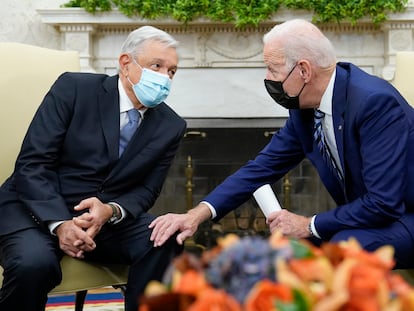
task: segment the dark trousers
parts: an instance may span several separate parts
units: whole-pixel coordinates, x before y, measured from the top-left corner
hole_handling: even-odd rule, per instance
[[[0,311],[44,311],[48,292],[61,282],[61,272],[59,262],[62,255],[56,238],[38,228],[30,228],[0,237],[0,263],[4,270],[4,276],[3,285],[0,291]],[[153,217],[145,213],[138,220],[126,219],[121,223],[113,226],[105,225],[95,239],[97,246],[94,251],[85,254],[85,260],[109,263],[120,263],[130,265],[130,269],[125,299],[125,311],[137,311],[139,298],[143,292],[147,283],[151,280],[161,280],[165,270],[173,259],[182,249],[175,241],[175,237],[170,239],[163,247],[153,248],[149,239],[151,231],[147,228]]]

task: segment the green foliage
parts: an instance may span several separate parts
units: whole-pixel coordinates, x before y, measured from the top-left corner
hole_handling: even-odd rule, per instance
[[[280,301],[276,301],[275,307],[277,307],[274,309],[281,311],[306,311],[310,310],[309,304],[306,298],[306,295],[298,290],[297,289],[293,289],[293,291],[294,301],[289,303]]]
[[[91,13],[102,11],[109,11],[116,8],[128,17],[140,16],[152,20],[165,17],[170,17],[186,24],[200,17],[205,17],[213,21],[232,23],[237,27],[252,25],[256,26],[261,22],[271,18],[282,7],[294,10],[306,10],[313,13],[313,22],[336,22],[347,21],[354,24],[363,18],[369,18],[373,23],[378,24],[386,20],[388,13],[402,12],[409,0],[71,0],[63,7],[80,7]]]

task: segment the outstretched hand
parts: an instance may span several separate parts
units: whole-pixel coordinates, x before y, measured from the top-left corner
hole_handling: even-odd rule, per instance
[[[208,207],[204,204],[199,204],[198,206],[184,214],[176,214],[170,213],[157,217],[148,227],[153,229],[150,239],[154,244],[154,247],[162,246],[171,236],[178,232],[176,239],[178,244],[182,245],[186,238],[190,237],[197,231],[198,227],[202,222],[211,217],[211,213]]]

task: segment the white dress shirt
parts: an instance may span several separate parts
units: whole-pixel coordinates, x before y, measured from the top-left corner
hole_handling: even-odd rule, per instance
[[[326,142],[333,158],[334,158],[336,164],[343,177],[343,169],[340,162],[339,155],[335,138],[333,120],[332,111],[332,107],[333,91],[335,79],[336,69],[332,75],[326,90],[323,95],[320,103],[319,110],[325,113],[325,117],[321,120],[323,130],[325,137]]]

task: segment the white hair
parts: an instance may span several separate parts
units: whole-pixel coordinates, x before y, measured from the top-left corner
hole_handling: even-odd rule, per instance
[[[126,39],[121,48],[121,53],[125,53],[130,54],[135,57],[141,53],[147,42],[152,41],[157,41],[163,43],[167,47],[177,48],[178,43],[171,35],[164,31],[152,26],[143,26],[131,32]]]
[[[284,55],[287,67],[291,68],[301,59],[306,59],[315,65],[321,68],[327,68],[336,63],[336,57],[334,47],[328,38],[314,25],[310,22],[300,19],[293,19],[277,25],[272,28],[269,32],[264,35],[263,40],[264,44],[271,44],[273,40],[277,40],[282,43],[281,53]]]

